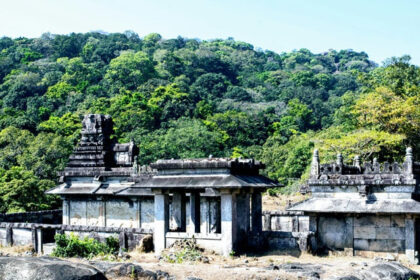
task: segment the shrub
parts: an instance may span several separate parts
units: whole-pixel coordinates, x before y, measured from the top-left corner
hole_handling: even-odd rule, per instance
[[[196,241],[194,238],[191,240],[183,239],[175,241],[170,247],[169,249],[162,253],[163,260],[170,263],[183,263],[186,261],[194,262],[198,261],[202,261],[205,257],[202,255],[203,249],[199,248],[196,243]]]
[[[73,234],[68,235],[64,234],[56,234],[55,237],[56,247],[53,252],[53,256],[62,257],[79,257],[90,258],[97,255],[117,254],[119,250],[119,240],[115,237],[107,237],[105,243],[100,242],[92,238],[84,237],[86,238],[80,238]]]

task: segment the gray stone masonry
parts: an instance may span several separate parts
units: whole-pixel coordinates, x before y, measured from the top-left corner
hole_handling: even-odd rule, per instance
[[[403,255],[414,264],[418,262],[417,256],[420,249],[420,244],[416,244],[418,232],[416,230],[420,216],[420,190],[419,186],[420,170],[420,163],[414,162],[411,148],[407,148],[404,163],[386,163],[381,164],[375,159],[371,162],[361,163],[359,157],[355,157],[352,165],[346,165],[342,155],[338,154],[335,162],[327,164],[320,164],[318,150],[314,151],[312,162],[310,178],[302,191],[311,194],[311,198],[287,208],[291,211],[299,211],[309,216],[309,230],[316,232],[319,248],[323,250],[341,250],[353,255],[371,256],[382,253],[388,253],[396,256]]]

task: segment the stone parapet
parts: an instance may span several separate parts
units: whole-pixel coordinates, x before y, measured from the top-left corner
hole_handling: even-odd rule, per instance
[[[61,208],[56,210],[49,210],[37,211],[29,212],[15,213],[0,214],[0,223],[6,222],[23,223],[40,223],[57,224],[61,224],[62,220],[62,212]]]

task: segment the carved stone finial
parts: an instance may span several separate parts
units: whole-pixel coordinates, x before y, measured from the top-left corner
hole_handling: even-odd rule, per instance
[[[378,161],[376,157],[374,158],[373,159],[373,165],[379,164],[378,163]]]
[[[109,115],[93,114],[86,114],[82,122],[81,138],[80,145],[85,146],[93,146],[97,145],[102,146],[108,144],[111,135],[113,130],[113,124],[112,119]]]
[[[360,164],[361,164],[360,160],[360,156],[356,155],[354,158],[354,166],[358,167],[359,168],[360,168]]]
[[[413,172],[413,152],[411,147],[407,147],[406,149],[406,153],[405,160],[403,165],[404,167],[405,173],[410,174],[414,173]]]
[[[320,171],[320,167],[319,156],[318,149],[315,149],[313,153],[313,155],[311,167],[311,177],[317,177],[319,175]]]
[[[341,153],[338,153],[337,156],[337,164],[339,165],[343,165],[343,157]]]
[[[137,160],[139,158],[136,156],[134,156],[133,165],[133,170],[135,174],[139,174],[140,171],[139,168]]]
[[[406,159],[412,159],[413,157],[413,151],[411,147],[407,147],[406,150]]]

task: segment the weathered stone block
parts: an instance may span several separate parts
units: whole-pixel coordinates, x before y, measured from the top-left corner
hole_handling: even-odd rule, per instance
[[[7,245],[6,240],[6,229],[4,228],[0,228],[0,244],[1,246],[5,246]]]
[[[376,237],[376,228],[371,226],[356,226],[358,227],[354,227],[354,238],[367,239],[375,239]]]
[[[349,222],[348,218],[344,217],[320,217],[318,223],[319,237],[322,245],[328,248],[333,249],[340,249],[349,248],[353,246],[352,238],[353,234],[353,228]]]
[[[381,228],[376,228],[376,239],[391,239],[404,240],[405,238],[405,227],[379,227]]]
[[[389,227],[391,224],[391,220],[390,216],[378,216],[368,215],[370,216],[366,216],[355,218],[354,221],[354,226],[366,226],[385,227]]]
[[[295,249],[299,248],[299,246],[295,238],[270,238],[268,241],[269,248],[272,250],[280,250],[291,249]]]
[[[354,249],[357,250],[373,251],[380,252],[403,252],[405,249],[404,240],[382,240],[360,239],[354,239]]]
[[[300,216],[298,217],[299,227],[299,231],[301,232],[305,232],[309,231],[309,217],[307,216]]]
[[[154,219],[154,202],[153,198],[145,198],[140,201],[140,227],[146,229],[153,229]]]
[[[138,204],[133,202],[126,201],[120,200],[112,200],[106,202],[106,222],[107,226],[112,227],[120,227],[133,228],[138,227],[139,221],[137,220],[138,216],[137,214],[138,210]]]
[[[14,228],[13,231],[13,245],[18,245],[16,246],[32,244],[32,230],[30,229],[22,229]]]
[[[401,215],[392,215],[391,218],[391,227],[405,227],[405,217]]]
[[[86,201],[77,201],[73,200],[71,201],[70,202],[70,225],[87,225],[86,222]]]
[[[86,221],[86,225],[91,226],[105,226],[103,223],[104,208],[103,203],[102,201],[87,201],[86,204],[86,216],[87,214]]]

